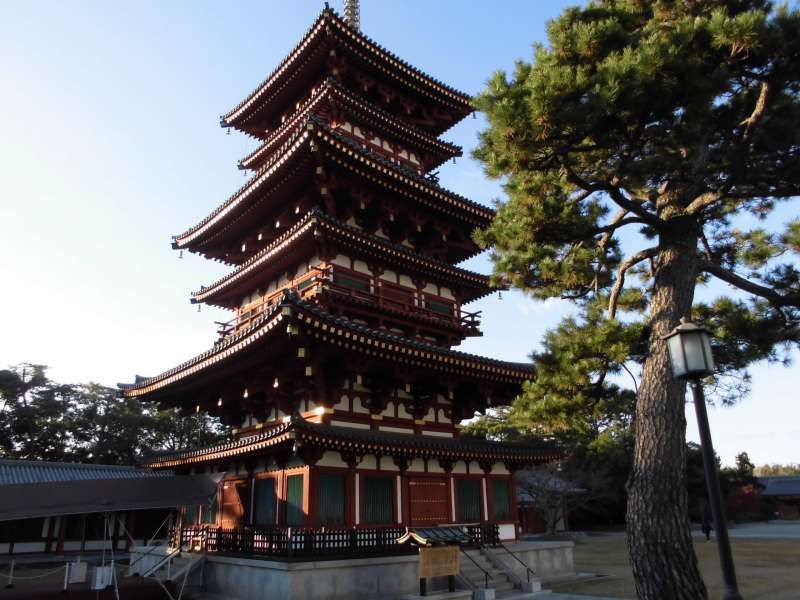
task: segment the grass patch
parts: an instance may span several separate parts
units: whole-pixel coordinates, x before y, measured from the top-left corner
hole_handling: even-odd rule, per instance
[[[746,599],[797,600],[800,596],[800,541],[793,539],[749,539],[735,538],[731,540],[739,587],[742,594]],[[636,594],[627,555],[625,535],[610,534],[587,537],[576,541],[574,551],[576,571],[583,571],[611,575],[612,579],[556,584],[552,585],[553,591],[579,593],[620,598],[635,598]],[[724,590],[718,558],[716,542],[695,539],[694,544],[701,571],[709,593],[709,598],[721,598]]]

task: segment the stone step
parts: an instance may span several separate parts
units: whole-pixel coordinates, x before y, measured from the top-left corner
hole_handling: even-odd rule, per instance
[[[501,592],[515,590],[514,584],[506,579],[501,581],[490,581],[490,587],[496,590],[496,592]]]
[[[500,592],[495,595],[496,600],[531,600],[535,599],[548,600],[548,596],[552,595],[551,590],[544,590],[537,592],[528,593],[517,590],[506,592]],[[585,597],[585,600],[591,600],[591,597]]]

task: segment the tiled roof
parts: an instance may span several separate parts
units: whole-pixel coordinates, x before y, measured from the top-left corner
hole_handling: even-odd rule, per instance
[[[209,366],[232,357],[260,339],[283,320],[296,318],[324,343],[337,345],[356,352],[366,352],[375,358],[389,359],[399,364],[408,363],[419,369],[453,372],[468,377],[512,383],[518,383],[535,378],[535,367],[529,363],[516,363],[497,360],[444,348],[428,342],[415,340],[359,324],[345,317],[336,317],[316,306],[301,300],[296,292],[286,291],[281,301],[270,307],[248,327],[237,333],[229,336],[209,350],[166,372],[122,389],[125,396],[141,396],[156,391],[201,371]]]
[[[292,251],[293,242],[302,236],[315,235],[315,230],[319,229],[331,235],[333,239],[350,243],[354,247],[362,251],[400,265],[478,289],[481,295],[491,292],[487,276],[457,267],[368,233],[341,222],[317,209],[313,209],[286,232],[226,276],[192,294],[193,301],[208,301],[227,289],[236,281],[256,274],[279,255]]]
[[[176,248],[186,247],[206,232],[218,225],[223,219],[241,206],[246,200],[274,178],[276,172],[284,170],[301,150],[311,145],[312,140],[321,141],[329,148],[328,152],[338,163],[347,164],[352,161],[360,167],[365,165],[371,172],[363,174],[372,181],[379,181],[386,177],[399,184],[414,190],[414,196],[431,208],[468,219],[479,226],[486,226],[494,216],[494,210],[446,189],[432,179],[391,161],[331,129],[310,114],[297,128],[296,132],[282,144],[280,150],[276,150],[271,159],[262,166],[246,184],[197,224],[183,233],[174,237]],[[390,184],[390,188],[400,193],[405,191]]]
[[[768,477],[759,477],[758,481],[765,489],[761,493],[766,496],[800,496],[800,476],[772,476]]]
[[[241,438],[235,441],[200,449],[161,454],[152,457],[147,463],[154,467],[167,467],[252,454],[285,442],[303,445],[309,444],[342,451],[350,451],[363,454],[370,453],[388,454],[407,457],[430,456],[453,460],[481,460],[486,459],[505,460],[528,464],[544,462],[562,457],[562,451],[552,444],[518,444],[499,442],[467,440],[433,436],[415,435],[324,425],[307,421],[295,413],[290,419],[257,435]]]
[[[329,77],[295,114],[267,137],[263,143],[240,161],[240,168],[251,168],[251,164],[266,157],[277,145],[285,137],[315,109],[325,100],[330,100],[354,110],[367,123],[380,126],[382,130],[416,146],[429,149],[440,156],[438,164],[430,165],[434,168],[449,158],[462,155],[462,149],[458,146],[439,139],[401,120],[357,96]]]
[[[221,117],[221,125],[226,126],[236,126],[241,119],[246,119],[263,106],[270,93],[281,87],[279,82],[289,76],[296,68],[296,63],[300,56],[319,43],[320,38],[330,35],[341,35],[343,42],[349,41],[376,58],[371,61],[375,67],[386,75],[402,81],[422,95],[444,102],[454,107],[458,107],[466,114],[472,112],[470,96],[451,87],[415,68],[358,31],[354,30],[332,10],[326,7],[307,31],[303,38],[270,75],[233,109]]]
[[[4,485],[59,482],[84,480],[125,479],[135,479],[171,476],[169,472],[161,471],[155,472],[150,470],[127,466],[104,465],[26,460],[0,459],[0,485]]]

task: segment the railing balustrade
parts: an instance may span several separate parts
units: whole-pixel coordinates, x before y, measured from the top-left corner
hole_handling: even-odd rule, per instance
[[[269,526],[244,526],[233,528],[210,526],[183,526],[178,537],[182,549],[229,555],[256,557],[279,557],[288,558],[370,556],[414,553],[415,549],[395,543],[405,532],[405,527],[379,527],[340,529]]]

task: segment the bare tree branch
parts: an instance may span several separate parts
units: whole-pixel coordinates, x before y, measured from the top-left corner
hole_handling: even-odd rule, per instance
[[[742,290],[763,298],[778,308],[788,306],[800,307],[800,293],[782,294],[771,288],[753,282],[715,263],[701,259],[698,264],[698,269],[711,274],[724,281]]]
[[[658,247],[651,247],[640,251],[632,255],[627,259],[621,263],[618,269],[617,278],[610,293],[608,311],[608,318],[611,319],[615,318],[617,308],[618,298],[624,286],[626,272],[633,266],[647,259],[655,256],[658,252]]]
[[[562,162],[562,166],[570,183],[577,186],[586,191],[599,192],[597,191],[606,192],[618,206],[636,215],[646,223],[659,229],[664,223],[659,217],[645,209],[640,203],[630,200],[624,196],[619,187],[610,183],[602,185],[593,185],[581,177],[567,164]]]
[[[765,81],[763,81],[760,89],[759,96],[753,111],[749,117],[739,124],[745,126],[745,129],[742,138],[744,142],[748,141],[753,127],[756,125],[763,115],[770,90],[769,83]]]
[[[722,199],[724,196],[717,192],[707,192],[698,196],[686,207],[685,212],[688,215],[693,215],[699,213],[704,208]]]

